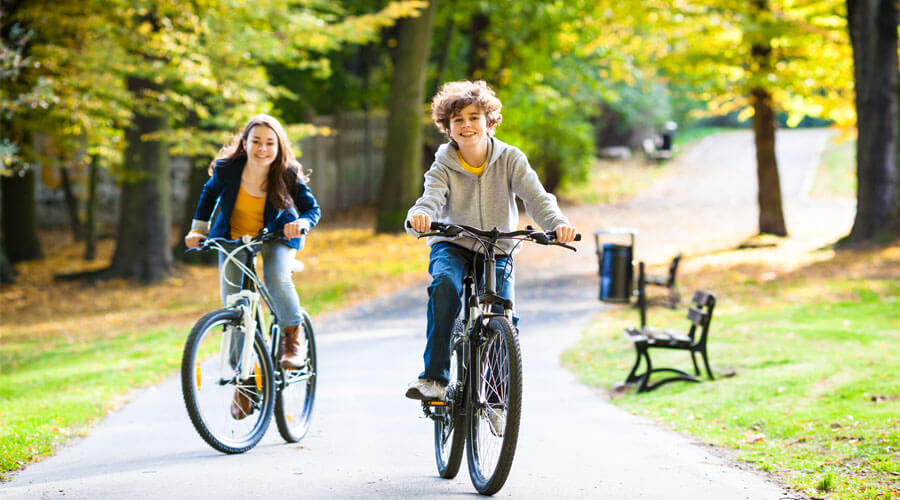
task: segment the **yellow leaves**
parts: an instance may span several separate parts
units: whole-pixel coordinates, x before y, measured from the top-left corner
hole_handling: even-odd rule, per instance
[[[739,121],[743,121],[747,120],[753,116],[754,116],[754,110],[752,106],[745,106],[738,115],[737,120]]]

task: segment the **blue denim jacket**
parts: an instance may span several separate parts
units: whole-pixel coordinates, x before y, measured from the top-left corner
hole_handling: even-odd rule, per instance
[[[219,237],[230,238],[230,220],[240,187],[242,174],[245,164],[226,164],[220,160],[213,169],[213,174],[204,186],[195,212],[192,229],[208,234],[208,237]],[[281,230],[285,224],[302,218],[307,219],[313,228],[321,218],[321,210],[310,189],[301,179],[297,178],[294,189],[291,194],[293,205],[287,209],[276,209],[267,198],[264,206],[263,223],[270,232]],[[301,249],[304,243],[304,238],[284,239],[285,244],[295,249]],[[210,229],[209,220],[218,203],[218,212]]]

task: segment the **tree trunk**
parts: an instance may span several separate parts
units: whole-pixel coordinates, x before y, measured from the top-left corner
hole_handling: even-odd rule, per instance
[[[4,216],[2,220],[2,240],[5,247],[7,257],[11,263],[41,258],[43,255],[37,233],[37,221],[35,193],[36,179],[34,167],[25,169],[13,169],[12,175],[2,177],[2,212]]]
[[[388,117],[388,133],[385,157],[385,164],[378,204],[376,232],[402,232],[407,211],[417,198],[422,186],[422,162],[421,158],[424,92],[424,88],[436,0],[432,0],[417,18],[405,19],[398,23],[398,45],[396,50]]]
[[[756,89],[750,94],[754,110],[754,116],[753,123],[757,161],[759,217],[759,234],[772,234],[778,236],[787,236],[782,204],[779,175],[775,151],[775,119],[770,93],[764,89]]]
[[[130,279],[143,283],[151,283],[161,280],[171,273],[173,262],[169,240],[169,174],[168,153],[166,144],[158,140],[147,141],[141,138],[146,134],[163,130],[167,123],[165,116],[145,111],[139,107],[126,134],[125,162],[127,169],[127,179],[123,182],[120,200],[120,211],[115,252],[107,276]],[[144,79],[132,77],[128,80],[129,91],[139,99],[143,91],[152,88],[152,83]]]
[[[457,28],[454,16],[449,11],[446,16],[446,25],[439,38],[435,41],[438,45],[437,49],[438,53],[435,57],[435,69],[432,82],[428,86],[428,91],[426,97],[435,95],[440,88],[443,82],[445,73],[449,60],[450,47]],[[442,14],[437,14],[439,19]]]
[[[487,66],[487,58],[490,52],[490,47],[484,35],[490,24],[490,17],[485,13],[477,13],[472,17],[470,25],[470,40],[468,70],[468,77],[474,79],[485,79],[485,70]]]
[[[61,189],[63,190],[66,206],[69,214],[70,228],[72,232],[73,239],[80,242],[83,238],[83,233],[78,211],[78,201],[73,191],[69,174],[69,169],[66,167],[60,167],[61,179]]]
[[[895,0],[847,0],[848,25],[853,51],[858,135],[857,144],[857,213],[848,239],[852,242],[871,240],[885,233],[892,236],[900,235],[900,189],[898,185],[897,144],[898,136],[898,54],[898,14]]]
[[[85,224],[85,252],[84,256],[85,260],[94,260],[96,257],[96,220],[97,200],[96,196],[98,181],[99,159],[99,155],[92,155],[89,168],[88,191],[85,210],[86,211]]]
[[[0,231],[0,283],[13,283],[14,281],[15,271],[10,262],[7,256],[3,242],[2,231]],[[0,222],[1,224],[3,219],[2,200],[2,188],[0,188]]]

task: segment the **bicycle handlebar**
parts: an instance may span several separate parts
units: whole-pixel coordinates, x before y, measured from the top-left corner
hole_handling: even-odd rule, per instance
[[[211,244],[215,243],[226,244],[247,244],[260,243],[284,237],[283,230],[268,232],[264,227],[254,236],[250,240],[245,242],[242,238],[234,239],[229,239],[220,237],[216,238],[204,238],[198,247],[185,249],[185,253],[195,251],[201,251],[209,249]],[[306,229],[301,229],[301,237],[309,233]]]
[[[520,237],[524,237],[539,244],[561,246],[572,250],[577,251],[574,247],[556,241],[557,236],[555,231],[543,231],[535,230],[533,226],[526,226],[526,229],[507,232],[502,232],[495,228],[491,230],[486,230],[464,225],[432,221],[430,225],[431,232],[427,233],[421,233],[416,237],[440,236],[451,237],[455,237],[463,233],[467,233],[473,236],[480,236],[485,238],[508,239]],[[581,241],[581,234],[578,232],[575,236],[574,241]],[[410,222],[406,220],[406,227],[412,228]]]

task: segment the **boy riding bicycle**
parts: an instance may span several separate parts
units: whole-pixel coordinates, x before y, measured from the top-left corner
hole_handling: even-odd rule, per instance
[[[424,192],[407,214],[408,234],[429,232],[431,220],[511,232],[518,227],[517,196],[524,201],[527,212],[542,228],[556,230],[558,243],[574,241],[576,231],[559,209],[555,196],[546,191],[524,155],[518,148],[504,143],[494,137],[495,128],[502,120],[500,101],[484,81],[458,81],[444,84],[432,101],[432,117],[439,130],[448,136],[449,142],[440,146],[431,167],[425,174]],[[451,238],[432,236],[427,239],[431,248],[429,270],[433,281],[428,288],[427,325],[427,341],[424,357],[425,370],[408,387],[406,396],[412,399],[427,400],[444,399],[449,376],[451,335],[454,322],[460,311],[463,282],[467,267],[474,266],[483,250],[477,241],[467,237]],[[512,302],[514,298],[514,277],[507,270],[507,257],[497,257],[496,271],[499,295]],[[497,243],[505,252],[515,252],[514,241],[504,240]]]

